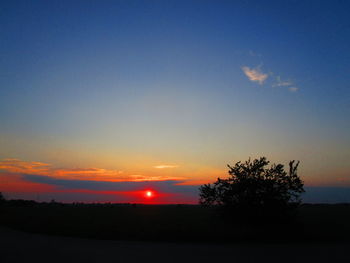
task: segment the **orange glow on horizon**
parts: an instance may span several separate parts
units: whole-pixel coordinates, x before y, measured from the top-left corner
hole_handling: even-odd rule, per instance
[[[11,159],[6,159],[0,160],[0,169],[10,173],[23,174],[33,174],[47,176],[53,178],[71,180],[84,180],[95,181],[118,182],[141,182],[150,181],[148,182],[157,181],[180,181],[188,179],[182,176],[164,175],[159,175],[150,173],[144,174],[139,174],[129,173],[119,170],[112,170],[101,168],[54,168],[52,165],[40,162],[28,162],[13,158]]]
[[[158,172],[152,166],[149,171],[128,171],[89,167],[85,168],[78,167],[70,168],[63,167],[58,168],[51,164],[45,162],[23,161],[19,159],[0,159],[0,191],[4,193],[9,198],[30,198],[35,200],[40,192],[40,201],[45,201],[53,199],[64,202],[91,202],[94,198],[97,202],[156,204],[197,203],[197,198],[194,193],[183,193],[176,188],[181,189],[182,185],[195,185],[209,182],[212,180],[198,180],[202,174],[201,170],[194,172],[190,172],[195,169],[190,167],[189,170],[166,171]],[[120,182],[120,187],[112,188],[113,184],[103,183],[107,188],[100,188],[97,183],[95,190],[93,182],[88,183],[90,187],[86,187],[84,182],[75,184],[74,181],[118,182]],[[60,180],[69,180],[65,186],[60,185]],[[167,166],[163,165],[162,168],[171,168]],[[160,182],[163,181],[170,181],[164,184]],[[163,187],[170,184],[171,188]],[[134,182],[134,188],[132,184],[126,182]]]

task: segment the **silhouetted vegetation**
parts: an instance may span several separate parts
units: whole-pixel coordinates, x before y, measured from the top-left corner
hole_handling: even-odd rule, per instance
[[[212,184],[205,184],[200,187],[200,202],[202,205],[217,206],[223,208],[237,219],[241,219],[261,222],[261,219],[270,220],[277,217],[284,217],[291,214],[301,203],[300,194],[304,192],[302,180],[297,176],[297,169],[300,162],[291,161],[289,164],[289,172],[287,173],[282,164],[274,164],[267,168],[268,162],[265,157],[251,161],[250,159],[244,163],[238,162],[233,166],[228,165],[230,178],[224,179],[219,178]]]
[[[0,193],[0,205],[6,202],[6,200],[1,191]]]
[[[233,224],[218,214],[215,207],[195,205],[168,205],[114,204],[110,203],[100,204],[93,204],[75,203],[71,204],[44,202],[40,203],[28,200],[7,200],[0,208],[0,225],[30,232],[55,235],[103,239],[134,240],[171,241],[180,242],[188,241],[205,242],[264,242],[268,241],[275,242],[348,242],[350,234],[350,204],[327,205],[323,204],[301,204],[295,221],[276,226],[279,221],[274,219],[274,225],[266,225],[246,224],[242,222],[238,224]]]

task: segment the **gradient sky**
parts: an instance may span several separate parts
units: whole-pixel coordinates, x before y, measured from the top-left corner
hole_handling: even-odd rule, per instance
[[[226,165],[242,160],[264,156],[273,162],[287,163],[294,158],[301,161],[299,174],[309,187],[350,187],[350,85],[350,3],[346,1],[0,1],[0,191],[10,198],[26,198],[39,200],[88,201],[175,203],[197,203],[197,185],[228,175]],[[143,192],[149,189],[155,190],[153,200],[145,200]]]

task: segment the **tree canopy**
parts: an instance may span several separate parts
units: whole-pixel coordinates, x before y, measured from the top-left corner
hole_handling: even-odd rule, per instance
[[[213,184],[205,184],[200,187],[200,203],[203,205],[214,205],[229,208],[232,212],[237,211],[241,213],[258,215],[279,214],[284,213],[298,206],[301,202],[300,194],[304,192],[303,183],[297,174],[297,169],[300,161],[296,162],[294,160],[289,162],[289,172],[284,171],[284,165],[280,164],[273,164],[268,168],[270,162],[264,157],[251,161],[250,159],[245,162],[238,162],[233,166],[228,165],[229,169],[229,177],[225,179],[218,178]]]

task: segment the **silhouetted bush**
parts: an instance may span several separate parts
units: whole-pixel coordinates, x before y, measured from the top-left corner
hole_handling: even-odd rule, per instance
[[[0,193],[0,205],[6,202],[6,200],[1,191]]]
[[[297,176],[297,169],[300,162],[289,161],[289,172],[287,173],[282,164],[274,164],[267,168],[268,162],[265,157],[251,161],[250,159],[244,163],[238,162],[233,166],[228,165],[230,178],[226,179],[219,178],[212,184],[205,184],[200,187],[200,204],[221,207],[232,215],[237,218],[244,219],[259,220],[273,217],[290,215],[301,202],[300,194],[304,192],[302,180]]]

